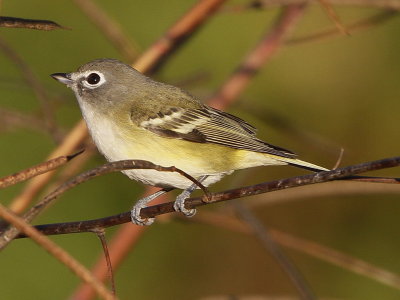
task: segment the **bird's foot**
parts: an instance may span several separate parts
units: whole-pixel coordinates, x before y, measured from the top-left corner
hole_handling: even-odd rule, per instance
[[[164,189],[141,199],[134,205],[131,211],[131,220],[134,224],[142,226],[146,226],[150,225],[154,222],[154,218],[142,218],[140,214],[141,214],[141,210],[146,207],[148,203],[163,194],[170,190],[171,189]]]
[[[146,226],[151,225],[154,221],[156,219],[152,218],[142,218],[140,215],[142,209],[146,207],[146,205],[139,205],[139,203],[138,203],[134,205],[131,211],[131,219],[132,223],[137,224],[135,225]]]
[[[185,216],[190,217],[194,216],[196,213],[196,209],[187,209],[185,206],[185,202],[190,196],[192,192],[193,191],[188,190],[184,190],[180,195],[178,195],[175,201],[173,206],[175,211],[180,212],[182,212]]]
[[[192,193],[197,187],[197,184],[193,183],[193,184],[183,191],[176,199],[174,203],[174,210],[182,212],[185,216],[190,217],[194,216],[196,213],[196,209],[192,208],[193,209],[188,209],[185,207],[185,203]],[[207,175],[203,175],[197,180],[201,183],[209,176]]]

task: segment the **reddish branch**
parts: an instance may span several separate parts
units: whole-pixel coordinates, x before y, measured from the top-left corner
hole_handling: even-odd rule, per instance
[[[264,36],[251,52],[245,57],[241,63],[217,92],[208,102],[209,105],[219,109],[224,109],[229,105],[241,94],[257,73],[265,64],[273,56],[286,40],[292,29],[303,14],[306,4],[303,4],[297,5],[292,5],[283,8],[281,13],[276,20],[272,28],[268,28]]]
[[[226,0],[201,0],[185,14],[161,37],[141,56],[140,60],[133,66],[137,69],[141,71],[145,70],[150,73],[151,73],[160,68],[163,63],[168,59],[171,54],[175,53],[177,49],[201,27]]]
[[[34,228],[23,219],[12,212],[0,204],[0,217],[11,224],[12,224],[38,244],[66,266],[80,278],[85,282],[91,285],[91,286],[102,299],[112,300],[116,299],[100,281],[89,271],[81,264],[70,255],[70,254]]]

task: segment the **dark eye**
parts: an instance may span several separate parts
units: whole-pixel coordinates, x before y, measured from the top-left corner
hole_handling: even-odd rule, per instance
[[[91,73],[86,79],[87,82],[91,85],[95,85],[99,82],[101,78],[100,77],[97,73]]]

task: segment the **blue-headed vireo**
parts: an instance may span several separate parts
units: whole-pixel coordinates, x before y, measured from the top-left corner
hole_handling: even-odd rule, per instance
[[[147,77],[128,65],[113,59],[97,59],[82,66],[74,73],[57,73],[50,75],[74,91],[90,133],[100,152],[110,161],[133,159],[146,160],[161,166],[174,166],[184,171],[200,181],[205,186],[209,186],[235,170],[267,165],[291,165],[315,171],[328,170],[322,167],[297,159],[293,152],[267,143],[257,138],[255,128],[243,120],[233,115],[213,108],[201,103],[194,97],[180,88],[155,81]],[[137,224],[144,225],[152,224],[153,220],[140,218],[140,211],[150,201],[161,194],[173,188],[185,189],[183,193],[177,197],[174,207],[189,216],[195,213],[195,209],[187,210],[184,205],[185,200],[197,186],[181,174],[139,169],[122,171],[130,178],[146,184],[163,188],[163,190],[138,201],[132,209],[132,221]]]

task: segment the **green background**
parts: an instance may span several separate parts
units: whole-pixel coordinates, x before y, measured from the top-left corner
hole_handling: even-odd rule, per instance
[[[342,146],[344,150],[342,166],[399,155],[400,67],[400,20],[395,18],[388,22],[361,32],[305,44],[286,46],[263,68],[229,111],[245,119],[259,128],[259,136],[269,142],[295,151],[302,159],[329,167],[334,166]],[[294,288],[275,262],[254,237],[215,227],[172,219],[168,222],[156,222],[143,236],[116,273],[117,292],[121,299],[193,299],[215,295],[296,295]],[[267,225],[345,252],[393,272],[400,273],[399,191],[390,186],[391,191],[357,195],[306,197],[297,201],[288,200],[254,207],[254,212]],[[31,30],[0,28],[0,35],[31,67],[53,97],[57,123],[66,131],[81,118],[72,92],[49,77],[51,73],[72,71],[85,62],[100,57],[123,58],[71,1],[15,1],[2,2],[1,15],[37,19],[49,19],[72,29],[48,32]],[[203,78],[183,87],[203,99],[213,94],[272,24],[278,9],[218,13],[169,60],[162,70],[152,77],[171,83],[178,83],[200,74]],[[17,240],[5,249],[0,256],[0,299],[66,299],[80,282],[71,272],[30,240]],[[82,220],[106,216],[128,210],[144,189],[143,185],[131,181],[121,174],[117,173],[95,179],[66,193],[34,223],[43,223]],[[399,299],[398,290],[297,252],[285,249],[287,254],[294,260],[318,296],[351,299]],[[118,22],[143,51],[193,5],[195,1],[97,1]],[[33,130],[28,126],[7,128],[1,121],[0,126],[0,176],[7,175],[42,161],[56,145],[47,133]],[[0,52],[0,108],[40,116],[40,104],[11,61]],[[307,173],[290,167],[269,167],[237,172],[210,189],[214,191]],[[90,233],[51,237],[84,264],[90,267],[102,251],[96,237]],[[292,35],[302,36],[334,26],[320,6],[311,6]],[[376,13],[374,9],[339,7],[337,11],[344,22],[351,22]],[[6,205],[25,185],[20,184],[0,191],[0,200]],[[297,130],[285,130],[270,119],[271,115],[278,116]],[[217,204],[197,211],[216,210],[227,215],[226,204]],[[105,162],[99,154],[83,167],[88,169]],[[399,169],[387,169],[373,174],[399,177]],[[116,228],[107,230],[108,238],[115,232]],[[245,198],[243,203],[252,203],[252,198]],[[257,196],[258,202],[268,196]]]

